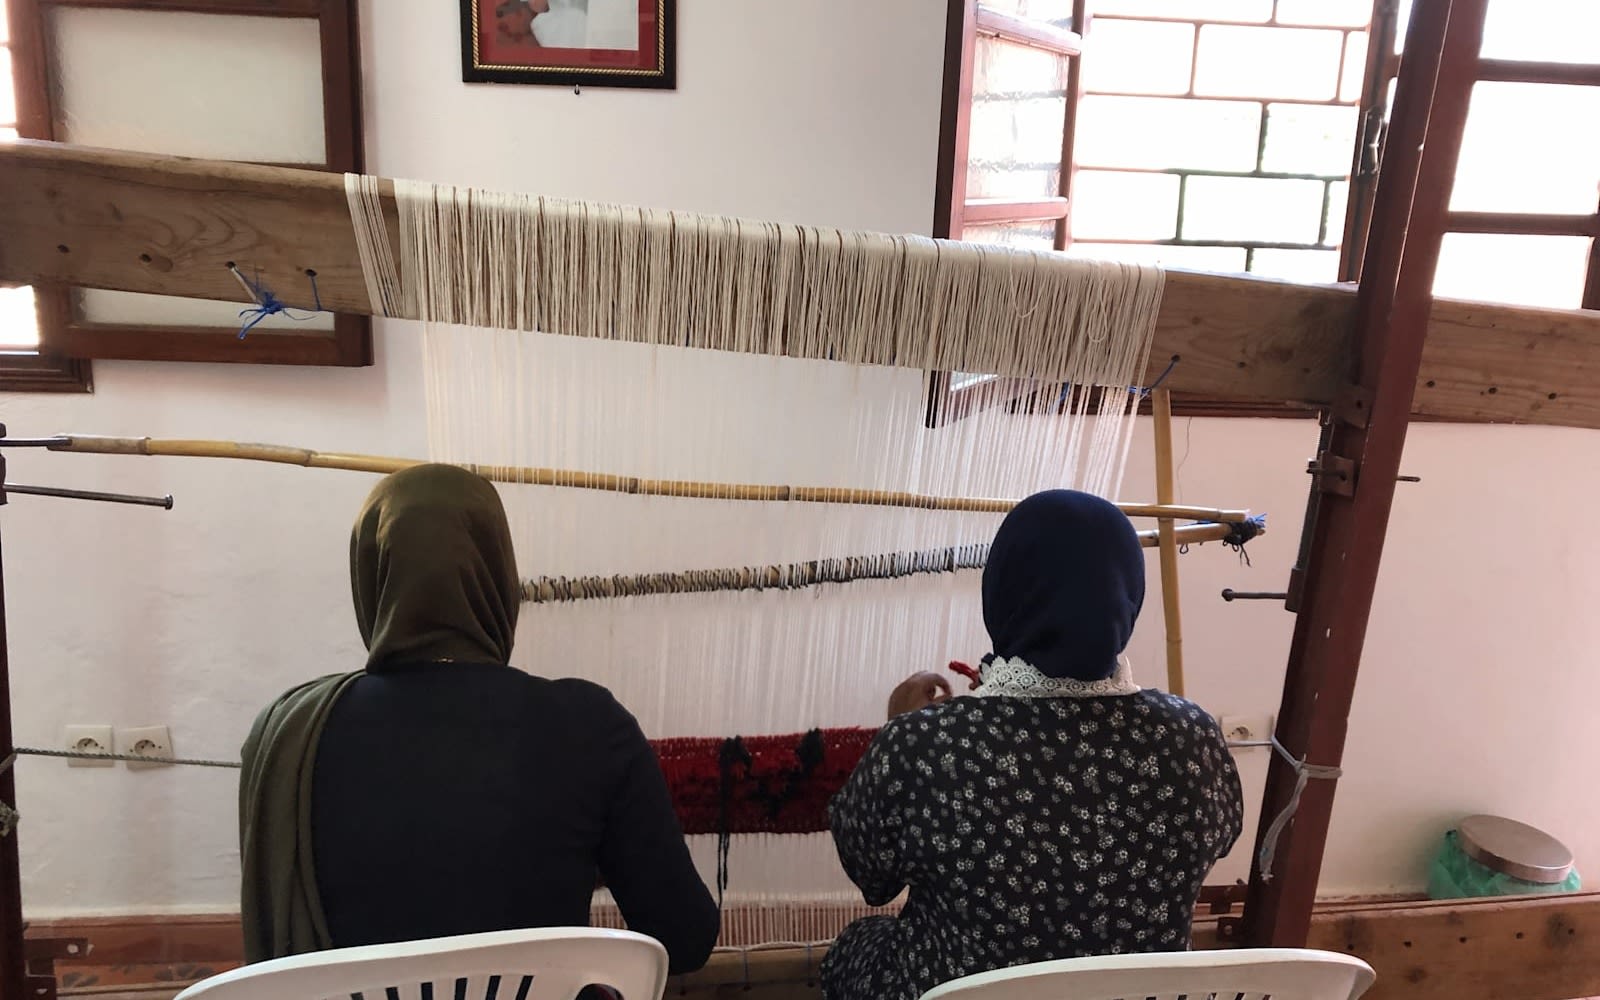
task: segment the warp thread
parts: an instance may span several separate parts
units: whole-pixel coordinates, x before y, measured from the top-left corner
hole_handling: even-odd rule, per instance
[[[1309,780],[1338,780],[1343,773],[1340,767],[1308,764],[1303,758],[1297,759],[1286,750],[1274,735],[1270,742],[1273,749],[1294,770],[1296,781],[1290,800],[1274,819],[1265,832],[1258,858],[1262,882],[1270,882],[1273,876],[1273,866],[1279,839],[1295,815],[1304,789]]]

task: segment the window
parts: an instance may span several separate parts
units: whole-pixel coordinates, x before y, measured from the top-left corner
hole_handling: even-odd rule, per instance
[[[0,391],[29,390],[88,391],[91,383],[88,363],[41,355],[33,289],[0,285]],[[16,41],[9,29],[6,5],[0,1],[0,143],[14,140],[19,135],[13,50]]]
[[[346,171],[363,167],[355,0],[161,0],[6,0],[14,30],[9,51],[15,64],[15,130],[24,136],[105,148]],[[55,285],[36,287],[36,353],[79,358],[355,366],[372,363],[368,317],[294,312],[259,316],[246,338],[239,337],[241,304]],[[227,78],[227,99],[195,102],[196,83]],[[250,262],[241,258],[240,269],[250,275]]]
[[[1064,250],[1072,254],[1314,282],[1356,280],[1365,243],[1389,103],[1411,3],[1402,0],[1090,0],[1064,16],[1060,3],[1012,0],[1010,13],[1082,31],[1081,66],[1053,77],[1032,53],[984,40],[982,6],[963,25],[952,10],[951,32],[963,29],[972,70],[952,88],[957,45],[947,50],[946,130],[966,142],[967,213],[949,212],[953,225],[935,235]],[[1587,124],[1600,119],[1600,72],[1592,40],[1600,33],[1600,4],[1553,0],[1490,0],[1480,83],[1476,85],[1435,286],[1439,295],[1525,305],[1600,309],[1600,135]],[[929,424],[1027,393],[1021,382],[958,375],[934,380]],[[1287,408],[1180,397],[1180,412],[1225,414],[1294,413]],[[1020,206],[986,199],[1037,199],[1056,191],[1070,203],[1037,202],[1030,216],[1004,215]],[[1061,128],[1047,132],[1048,114],[1022,105],[1055,98],[1063,103]],[[1051,164],[1045,152],[1058,139],[1064,156]],[[963,101],[970,128],[950,129],[962,116]]]
[[[1001,94],[1017,97],[1015,83],[1036,59],[1014,46],[985,45],[978,19],[968,100],[967,183],[984,195],[998,182],[982,172],[998,163],[1013,167],[1006,180],[1042,169],[1044,151],[1053,138],[1064,154],[1052,164],[1065,200],[1056,229],[1034,219],[973,226],[951,227],[952,238],[1017,243],[1080,255],[1219,272],[1246,272],[1300,281],[1337,282],[1352,190],[1370,181],[1376,158],[1356,158],[1365,121],[1386,91],[1374,83],[1394,60],[1369,56],[1369,35],[1392,38],[1392,14],[1374,26],[1372,0],[1081,0],[1068,16],[1082,33],[1082,57],[1055,82],[1038,66],[1027,79],[1033,99],[1061,95],[1063,124],[1051,135],[1013,108],[1008,131],[986,122],[997,99],[983,85],[996,77],[1006,81]],[[1299,414],[1289,407],[1179,397],[1175,407],[1185,413]],[[978,388],[958,376],[933,395],[929,416],[959,417]],[[1061,12],[1034,2],[1028,16],[1048,15],[1061,28]],[[1005,194],[1038,194],[1018,180]],[[986,223],[995,209],[982,203]]]
[[[1543,307],[1600,309],[1600,136],[1591,125],[1600,119],[1600,59],[1594,41],[1600,33],[1600,4],[1550,0],[1494,0],[1489,4],[1479,74],[1472,96],[1435,284],[1438,295]]]

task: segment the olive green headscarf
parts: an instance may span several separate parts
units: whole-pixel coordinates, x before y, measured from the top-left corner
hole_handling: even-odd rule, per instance
[[[358,626],[369,653],[366,669],[377,672],[387,663],[450,660],[508,663],[521,597],[508,521],[496,488],[482,478],[459,467],[433,464],[414,467],[385,478],[373,491],[357,519],[351,538],[351,580]]]
[[[424,464],[387,477],[373,490],[356,521],[351,540],[352,587],[358,625],[369,652],[367,672],[400,662],[455,660],[504,663],[509,659],[521,594],[505,512],[495,489],[482,478],[457,467]],[[247,963],[332,948],[315,880],[310,807],[317,747],[329,714],[341,693],[361,672],[321,677],[290,690],[259,715],[243,748],[240,802],[243,922]]]

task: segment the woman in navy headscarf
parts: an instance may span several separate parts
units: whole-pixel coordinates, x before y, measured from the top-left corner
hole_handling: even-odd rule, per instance
[[[836,941],[821,969],[825,1000],[912,1000],[936,985],[962,976],[1019,964],[1088,955],[1187,950],[1197,896],[1208,871],[1236,842],[1243,822],[1239,778],[1217,723],[1203,709],[1172,695],[1139,689],[1123,656],[1144,598],[1144,557],[1135,531],[1116,506],[1087,494],[1060,490],[1037,494],[1016,506],[999,528],[982,579],[983,614],[993,644],[972,697],[950,698],[941,678],[921,674],[899,687],[890,703],[890,719],[831,806],[832,830],[842,865],[870,905],[885,905],[910,887],[901,915],[857,920]]]

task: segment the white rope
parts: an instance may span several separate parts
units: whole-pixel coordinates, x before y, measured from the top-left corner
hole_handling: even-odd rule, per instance
[[[1338,767],[1308,764],[1304,759],[1295,759],[1274,736],[1269,743],[1275,752],[1294,769],[1296,781],[1290,800],[1269,825],[1263,839],[1259,855],[1259,866],[1263,883],[1271,881],[1278,842],[1282,834],[1294,817],[1306,784],[1310,780],[1338,780],[1342,775],[1342,769]]]

